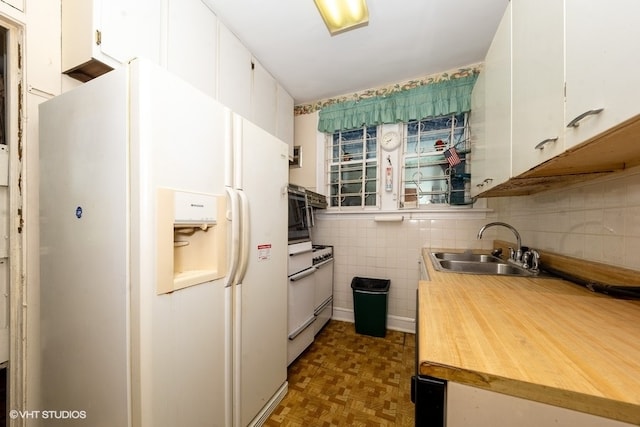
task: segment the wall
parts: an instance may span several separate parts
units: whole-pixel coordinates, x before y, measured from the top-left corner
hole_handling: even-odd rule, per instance
[[[300,147],[301,153],[301,160],[300,167],[292,167],[289,171],[289,178],[290,182],[304,187],[317,192],[322,192],[320,187],[317,186],[316,175],[317,166],[323,164],[321,153],[323,153],[322,148],[323,135],[317,131],[319,113],[316,111],[312,113],[294,116],[294,145]]]
[[[523,244],[529,246],[559,253],[569,256],[634,269],[640,271],[640,168],[634,168],[621,173],[552,191],[524,197],[497,198],[488,200],[489,207],[494,208],[498,219],[512,224],[521,233]],[[499,231],[502,238],[509,239],[509,235]]]
[[[480,208],[475,212],[443,212],[403,213],[403,222],[375,222],[373,214],[318,214],[312,237],[315,243],[334,245],[334,318],[353,321],[353,297],[350,285],[352,278],[357,276],[390,279],[391,285],[388,300],[388,328],[414,332],[415,327],[416,291],[420,275],[421,247],[446,248],[475,248],[490,249],[496,232],[490,228],[481,241],[476,239],[477,233],[481,226],[493,220],[492,214]]]

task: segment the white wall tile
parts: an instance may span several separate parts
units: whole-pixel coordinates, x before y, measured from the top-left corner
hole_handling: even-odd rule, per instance
[[[640,167],[621,173],[556,190],[529,196],[490,199],[489,207],[495,209],[498,220],[512,224],[519,230],[523,238],[523,244],[571,256],[639,270],[640,266],[637,247],[640,234]],[[508,231],[502,230],[496,235],[500,238],[509,239]]]
[[[353,306],[353,298],[350,284],[354,276],[381,278],[387,278],[391,280],[388,311],[389,315],[411,318],[415,318],[416,291],[419,278],[419,263],[422,247],[437,247],[464,248],[485,246],[490,249],[493,238],[476,239],[477,232],[482,225],[489,221],[485,219],[469,219],[469,215],[457,215],[450,219],[436,219],[423,215],[417,219],[408,219],[399,223],[377,223],[365,215],[360,216],[351,214],[346,216],[334,215],[317,215],[313,243],[333,245],[335,259],[334,282],[334,307],[351,310]]]

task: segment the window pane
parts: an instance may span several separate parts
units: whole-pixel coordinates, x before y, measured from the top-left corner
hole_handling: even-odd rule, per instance
[[[330,197],[330,207],[376,205],[378,192],[377,187],[377,128],[374,126],[355,130],[335,132],[331,137],[328,149],[327,181]]]
[[[449,203],[464,204],[468,197],[468,184],[470,176],[466,162],[466,155],[469,151],[468,142],[469,137],[466,118],[466,114],[460,114],[420,120],[407,123],[405,128],[406,136],[401,188],[401,207],[417,207],[428,204],[444,204]],[[452,167],[448,162],[443,153],[454,146],[462,162]]]

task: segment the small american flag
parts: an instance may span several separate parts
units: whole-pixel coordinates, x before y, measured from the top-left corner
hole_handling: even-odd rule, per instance
[[[445,158],[446,158],[450,166],[455,166],[461,163],[461,160],[454,146],[443,152]]]

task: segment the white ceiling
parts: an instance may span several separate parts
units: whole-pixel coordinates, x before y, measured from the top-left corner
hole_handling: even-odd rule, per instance
[[[368,26],[334,36],[330,35],[319,14],[313,0],[202,0],[218,17],[247,47],[257,59],[293,97],[297,105],[426,76],[481,62],[485,55],[509,0],[368,0],[369,18]]]

